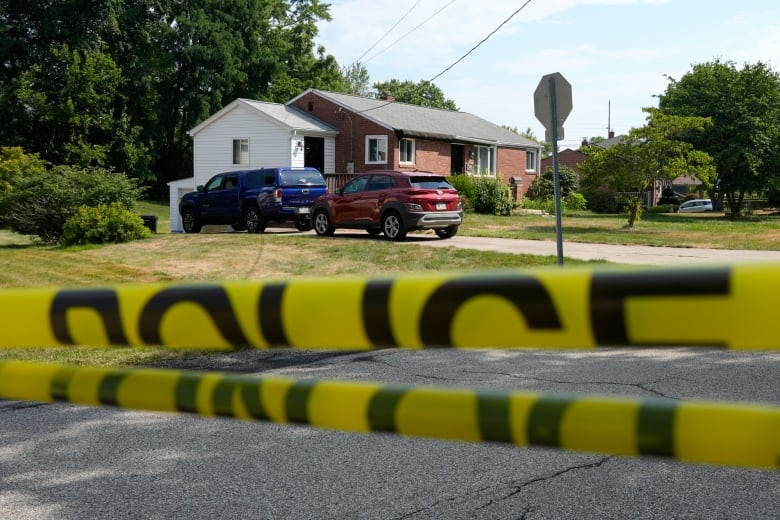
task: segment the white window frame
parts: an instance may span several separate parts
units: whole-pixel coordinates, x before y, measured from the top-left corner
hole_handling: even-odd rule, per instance
[[[474,174],[480,176],[487,172],[487,176],[496,176],[496,148],[492,146],[487,146],[475,145],[474,148],[475,155],[474,162]],[[482,163],[487,161],[487,165]]]
[[[240,139],[232,139],[232,147],[233,163],[235,165],[249,165],[249,139],[245,138]]]
[[[526,150],[526,172],[536,172],[537,166],[537,150]]]
[[[365,164],[387,164],[388,137],[385,135],[366,135],[365,140]],[[377,157],[372,160],[371,155],[371,142],[376,140]],[[381,154],[385,154],[382,158]]]
[[[416,143],[414,139],[408,139],[404,138],[399,141],[399,164],[414,164],[416,161]]]

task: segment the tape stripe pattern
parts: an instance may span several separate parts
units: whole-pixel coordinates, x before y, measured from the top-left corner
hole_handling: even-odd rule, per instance
[[[770,331],[775,325],[772,313],[752,312],[746,308],[771,307],[780,288],[780,264],[615,271],[575,268],[559,274],[554,271],[435,275],[423,280],[409,276],[358,280],[358,291],[353,280],[347,281],[338,306],[320,305],[339,291],[339,281],[315,279],[271,282],[238,282],[197,285],[156,284],[153,288],[131,285],[99,289],[11,290],[0,292],[0,315],[18,326],[0,329],[0,348],[56,345],[149,345],[182,348],[217,348],[229,349],[283,347],[348,349],[446,347],[497,347],[592,348],[602,346],[723,346],[736,349],[780,350],[780,344]],[[696,331],[655,327],[660,320],[675,318],[664,309],[681,307],[693,299],[708,311],[718,326],[706,328],[710,337],[696,337]],[[316,334],[293,334],[311,326],[311,312],[314,304],[323,315]],[[517,318],[496,322],[496,302],[512,310]],[[462,332],[489,329],[489,335]],[[643,339],[641,331],[652,330],[651,339]],[[296,297],[285,298],[293,287]],[[345,335],[345,330],[365,332]],[[26,303],[19,306],[20,295]]]
[[[480,433],[478,440],[612,453],[649,455],[674,458],[685,461],[776,469],[780,468],[780,408],[754,404],[714,404],[705,402],[686,402],[684,411],[679,402],[631,399],[609,399],[586,396],[568,396],[443,388],[384,385],[376,383],[351,383],[338,395],[346,396],[334,410],[332,403],[312,398],[319,387],[334,386],[335,381],[295,380],[220,373],[140,369],[97,369],[18,362],[0,362],[0,399],[37,400],[48,394],[48,400],[91,405],[107,405],[143,410],[182,412],[231,417],[317,425],[313,417],[336,413],[364,417],[369,430],[461,440],[474,440],[472,430]],[[575,407],[602,411],[605,406],[638,409],[637,416],[618,416],[609,424],[595,424],[584,415],[568,414]],[[682,412],[694,419],[706,416],[708,423],[717,427],[700,432],[702,443],[677,427]],[[441,431],[437,411],[445,408],[457,418],[464,431]],[[521,401],[532,403],[527,415],[515,411],[512,404]],[[282,403],[284,414],[275,416],[267,406],[269,402]],[[634,445],[628,453],[613,449],[612,445]],[[366,431],[353,422],[345,430]],[[572,422],[571,416],[585,417],[582,424]],[[363,399],[367,392],[373,392],[370,400]],[[613,424],[615,420],[625,421],[624,425]],[[610,442],[603,442],[604,435],[610,436]],[[409,410],[416,402],[419,409]]]

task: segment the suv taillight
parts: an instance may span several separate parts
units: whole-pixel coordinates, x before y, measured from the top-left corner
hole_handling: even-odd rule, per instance
[[[277,188],[274,192],[274,196],[276,204],[277,203],[281,203],[282,201],[282,190],[281,188]]]

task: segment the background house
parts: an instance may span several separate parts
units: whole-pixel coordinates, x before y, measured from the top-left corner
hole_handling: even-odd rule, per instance
[[[427,170],[440,173],[495,176],[513,187],[518,199],[523,195],[539,171],[540,145],[500,126],[465,112],[435,109],[397,102],[391,99],[372,99],[337,93],[309,89],[284,105],[238,98],[188,132],[193,139],[194,177],[169,182],[171,231],[182,231],[177,207],[181,196],[220,172],[274,166],[316,167],[324,174],[331,190],[337,189],[355,174],[373,170]]]

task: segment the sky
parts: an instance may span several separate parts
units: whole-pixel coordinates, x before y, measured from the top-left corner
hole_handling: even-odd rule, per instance
[[[608,128],[620,135],[647,122],[642,107],[658,107],[657,97],[669,87],[669,77],[679,79],[697,64],[719,60],[734,63],[738,68],[761,61],[780,74],[780,0],[398,0],[380,3],[363,0],[328,0],[332,22],[320,22],[317,42],[343,66],[360,60],[369,72],[371,84],[392,79],[416,81],[430,80],[462,110],[500,125],[530,130],[543,141],[546,129],[534,116],[534,92],[545,74],[560,73],[572,86],[572,110],[564,124],[564,138],[558,142],[559,149],[578,148],[583,138],[607,136]],[[456,62],[497,28],[496,32],[461,61]]]

